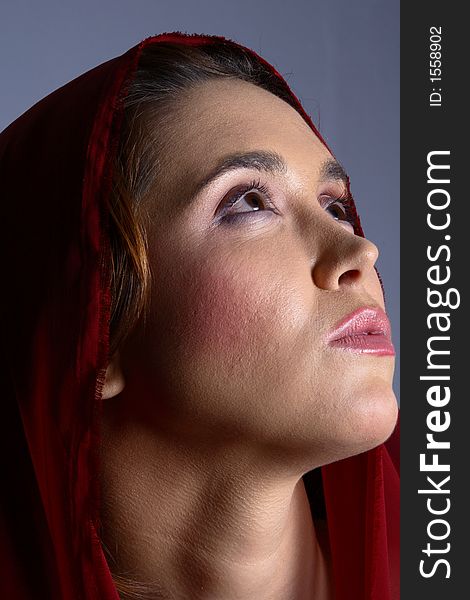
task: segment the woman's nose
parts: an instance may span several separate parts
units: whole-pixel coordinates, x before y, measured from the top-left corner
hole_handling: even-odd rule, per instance
[[[330,237],[328,242],[320,253],[313,267],[313,279],[316,286],[326,290],[338,290],[341,286],[348,285],[356,286],[362,285],[373,269],[379,254],[378,248],[374,243],[367,239],[353,234],[343,228],[342,231],[337,230],[337,235]]]

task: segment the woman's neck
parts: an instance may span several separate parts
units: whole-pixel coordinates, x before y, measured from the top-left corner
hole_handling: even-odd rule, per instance
[[[196,600],[216,599],[259,600],[330,600],[331,579],[326,535],[316,531],[302,477],[278,478],[266,475],[275,471],[267,465],[261,471],[258,459],[237,453],[236,446],[217,452],[206,448],[199,452],[191,451],[176,441],[128,424],[115,427],[105,419],[103,423],[102,454],[102,540],[116,562],[110,566],[113,572],[141,582],[154,582],[157,591],[153,597],[167,600],[192,598]]]

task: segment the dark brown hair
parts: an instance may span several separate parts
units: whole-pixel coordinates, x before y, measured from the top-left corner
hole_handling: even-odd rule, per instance
[[[152,44],[144,48],[135,74],[125,87],[121,100],[123,104],[123,118],[113,172],[113,188],[109,203],[112,264],[110,335],[110,356],[114,355],[124,340],[131,332],[141,316],[145,317],[149,299],[150,277],[144,221],[138,207],[158,176],[159,157],[165,157],[166,140],[158,136],[159,127],[172,113],[186,90],[206,81],[221,78],[239,79],[259,86],[281,98],[297,109],[285,83],[275,75],[270,67],[248,51],[228,41],[216,41],[207,45],[196,47],[166,42]],[[143,584],[122,573],[113,572],[114,582],[122,600],[131,600],[162,597],[151,583]],[[112,555],[102,543],[110,565],[114,563]]]

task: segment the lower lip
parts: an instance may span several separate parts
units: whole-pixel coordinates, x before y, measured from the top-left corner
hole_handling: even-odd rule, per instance
[[[358,335],[348,336],[333,340],[329,342],[329,345],[336,348],[340,348],[357,353],[370,354],[381,356],[394,356],[395,354],[394,346],[389,339],[383,335],[377,334],[378,335],[373,334],[369,335]]]

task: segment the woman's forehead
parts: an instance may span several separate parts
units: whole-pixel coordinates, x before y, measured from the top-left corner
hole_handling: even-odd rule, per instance
[[[166,136],[168,140],[164,161],[167,175],[178,173],[178,178],[189,179],[199,185],[211,177],[211,173],[234,161],[239,156],[261,154],[269,163],[269,157],[280,157],[286,170],[295,169],[299,174],[319,176],[326,161],[333,159],[331,153],[297,111],[281,99],[255,85],[242,81],[216,81],[205,82],[191,90],[178,105],[171,117],[167,119],[163,128],[157,128],[156,135]],[[275,165],[276,159],[270,160]]]
[[[288,144],[295,140],[298,143],[308,144],[318,148],[326,148],[315,133],[296,110],[285,101],[264,89],[251,83],[235,79],[233,80],[214,80],[200,84],[187,92],[177,106],[175,115],[177,123],[192,140],[196,142],[199,137],[206,141],[210,140],[214,144],[223,144],[224,139],[236,140],[243,144],[251,145],[258,138],[274,140]],[[212,138],[216,132],[219,139]]]

